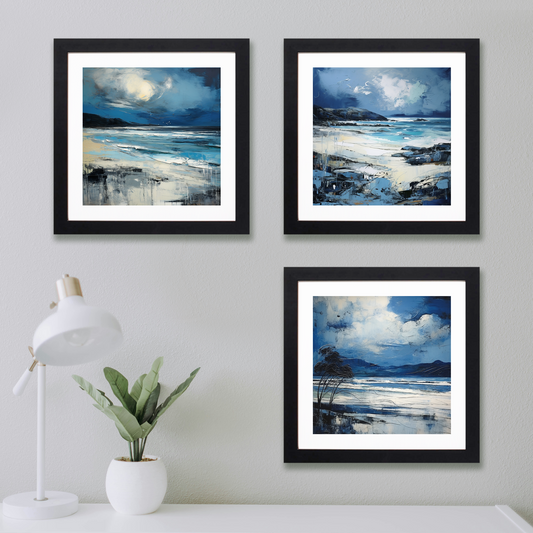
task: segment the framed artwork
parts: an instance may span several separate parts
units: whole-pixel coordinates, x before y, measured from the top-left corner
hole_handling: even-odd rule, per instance
[[[55,39],[55,45],[54,230],[56,234],[249,234],[249,39]]]
[[[284,459],[286,463],[315,462],[429,462],[479,463],[479,268],[285,268]]]
[[[285,234],[479,234],[479,39],[286,39],[285,43],[284,158]]]

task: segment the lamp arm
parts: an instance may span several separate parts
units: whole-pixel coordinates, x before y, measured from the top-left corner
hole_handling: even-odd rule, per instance
[[[22,395],[33,373],[33,371],[38,362],[35,358],[32,347],[28,347],[31,354],[34,359],[31,366],[27,369],[25,371],[20,378],[16,384],[13,389],[13,394],[17,396]]]
[[[26,386],[33,374],[33,373],[30,369],[26,369],[16,384],[13,388],[13,394],[17,396],[18,396],[22,395],[26,387]]]

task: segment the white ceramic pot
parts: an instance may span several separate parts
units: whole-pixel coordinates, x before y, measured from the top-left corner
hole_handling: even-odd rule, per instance
[[[136,462],[122,461],[116,458],[111,461],[106,476],[106,492],[110,503],[116,511],[123,514],[134,515],[148,514],[157,510],[161,505],[167,489],[167,475],[165,465],[159,457],[145,455],[144,457],[155,459],[154,461]]]

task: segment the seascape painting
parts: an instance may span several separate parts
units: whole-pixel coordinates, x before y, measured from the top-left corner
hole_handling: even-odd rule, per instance
[[[332,68],[313,68],[313,205],[354,206],[448,206],[452,203],[451,148],[451,68]]]
[[[451,296],[313,296],[313,434],[354,434],[393,435],[406,434],[427,435],[451,433]]]
[[[83,170],[83,205],[98,206],[190,206],[221,205],[221,192],[220,172],[221,158],[220,127],[221,123],[220,68],[83,68]]]

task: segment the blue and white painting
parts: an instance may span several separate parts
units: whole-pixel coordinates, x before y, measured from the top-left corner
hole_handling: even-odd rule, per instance
[[[451,68],[313,68],[313,205],[360,206],[396,206],[407,205],[428,206],[451,205]]]
[[[314,434],[448,434],[451,430],[451,298],[447,296],[379,296],[349,297],[314,296],[313,301],[313,428]]]
[[[169,206],[192,205],[220,205],[220,169],[221,155],[220,132],[221,119],[220,86],[220,68],[83,68],[83,205],[164,205]]]

